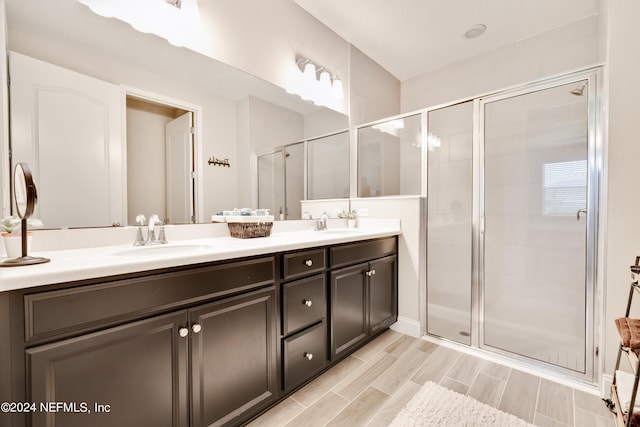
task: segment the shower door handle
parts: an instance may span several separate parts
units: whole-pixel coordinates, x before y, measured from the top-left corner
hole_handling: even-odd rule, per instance
[[[585,208],[583,209],[579,209],[576,213],[576,220],[579,221],[581,217],[580,214],[583,213],[586,215],[587,213],[587,209]]]

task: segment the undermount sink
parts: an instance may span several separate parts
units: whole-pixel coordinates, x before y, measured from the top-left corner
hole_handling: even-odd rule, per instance
[[[148,256],[171,255],[179,255],[204,252],[211,250],[213,247],[212,245],[198,244],[178,244],[174,245],[168,244],[170,245],[162,245],[140,246],[123,249],[112,253],[112,255],[119,256]]]

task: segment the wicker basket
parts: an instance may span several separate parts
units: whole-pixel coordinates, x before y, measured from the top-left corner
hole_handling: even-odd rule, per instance
[[[273,216],[269,217],[227,217],[227,223],[231,237],[245,239],[249,238],[266,237],[270,236],[273,223]]]

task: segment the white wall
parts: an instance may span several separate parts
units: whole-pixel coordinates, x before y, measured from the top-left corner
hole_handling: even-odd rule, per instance
[[[349,92],[349,43],[314,18],[291,0],[249,0],[241,1],[210,0],[198,2],[203,21],[209,26],[208,33],[193,46],[195,50],[287,89],[293,88],[291,76],[297,69],[296,58],[300,56],[311,59],[316,64],[324,67],[342,79],[345,93]],[[347,96],[341,101],[336,102],[330,106],[337,111],[348,113]]]
[[[609,73],[608,144],[607,222],[606,227],[606,300],[604,324],[606,333],[605,371],[612,375],[618,343],[618,336],[613,319],[624,316],[630,281],[629,267],[635,260],[635,256],[640,255],[640,198],[634,196],[634,189],[637,182],[638,167],[637,161],[640,157],[640,145],[637,140],[640,133],[640,107],[638,83],[638,70],[640,70],[640,46],[637,35],[637,18],[640,14],[640,2],[633,0],[609,0],[609,45],[608,68]],[[640,317],[640,299],[637,294],[633,317]]]
[[[337,131],[348,129],[349,125],[349,119],[347,115],[328,109],[323,108],[304,116],[304,138],[312,138],[325,135],[329,133],[333,133]]]
[[[9,159],[9,147],[8,143],[9,139],[9,118],[7,113],[8,109],[8,89],[7,85],[0,85],[0,104],[4,113],[0,119],[0,159]],[[10,195],[9,182],[9,177],[10,171],[7,163],[0,161],[0,191],[2,195],[1,199],[1,210],[2,217],[8,216],[10,203],[9,200]],[[7,32],[5,4],[3,0],[0,4],[0,46],[7,46]],[[5,53],[0,56],[0,81],[6,81],[7,77],[7,57]],[[0,50],[4,53],[6,51]]]
[[[488,53],[465,60],[427,74],[402,82],[402,112],[408,112],[427,107],[475,96],[586,66],[605,60],[605,53],[602,48],[603,30],[600,14],[512,44]]]
[[[354,46],[351,46],[350,61],[351,88],[349,93],[350,97],[350,108],[349,112],[351,125],[356,126],[395,115],[400,113],[400,81]]]
[[[167,123],[176,117],[176,110],[134,99],[127,99],[127,108],[127,216],[128,224],[135,224],[136,215],[141,213],[148,217],[152,214],[157,214],[161,218],[166,218],[166,184],[165,127]]]

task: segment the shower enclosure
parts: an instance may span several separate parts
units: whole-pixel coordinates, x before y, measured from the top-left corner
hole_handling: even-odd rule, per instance
[[[308,139],[276,148],[271,152],[257,155],[258,207],[268,209],[279,219],[302,219],[301,200],[336,199],[349,197],[349,160],[350,138],[348,129],[337,132]]]
[[[304,142],[289,145],[278,149],[271,153],[262,154],[258,156],[258,208],[267,209],[278,219],[301,219],[300,200],[304,199]]]
[[[519,89],[427,111],[428,145],[427,196],[427,333],[530,363],[588,381],[593,381],[595,368],[594,307],[598,194],[601,156],[596,137],[596,87],[598,72],[594,71],[553,80]]]

